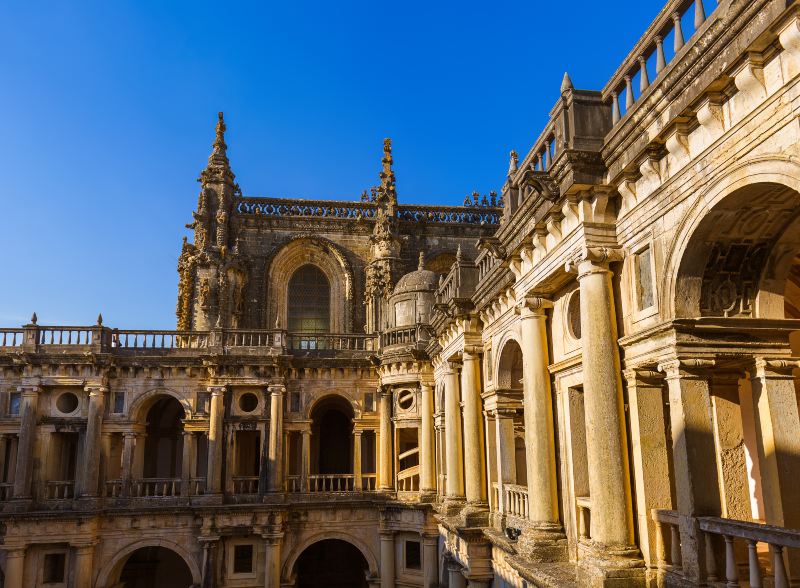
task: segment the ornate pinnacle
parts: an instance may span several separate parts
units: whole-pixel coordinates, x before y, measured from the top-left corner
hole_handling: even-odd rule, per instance
[[[561,91],[562,94],[569,91],[573,90],[574,88],[573,84],[569,75],[566,71],[562,80]]]
[[[425,253],[424,251],[420,251],[419,255],[418,266],[418,271],[421,271],[425,269]]]
[[[103,322],[103,318],[101,313],[99,313],[97,319],[97,326],[102,326]]]
[[[36,325],[38,320],[38,318],[36,312],[33,312],[32,316],[31,317],[31,324]]]
[[[508,173],[509,177],[516,173],[518,168],[518,155],[515,150],[511,150],[510,155],[510,159]]]
[[[391,142],[390,138],[384,139],[384,155],[382,159],[383,168],[380,174],[381,182],[380,190],[385,197],[389,197],[391,200],[396,202],[395,174],[392,168],[393,162]]]
[[[462,251],[461,244],[459,243],[456,254],[456,260],[457,262],[461,262],[462,260]]]
[[[224,179],[233,182],[234,178],[227,155],[227,146],[225,142],[225,133],[227,128],[224,120],[223,113],[219,112],[216,127],[216,135],[212,147],[212,152],[208,160],[208,164],[206,168],[201,174],[200,181],[215,180]]]

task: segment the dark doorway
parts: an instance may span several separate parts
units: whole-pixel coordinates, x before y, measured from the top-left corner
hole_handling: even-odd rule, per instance
[[[120,585],[125,588],[188,588],[194,584],[191,573],[183,558],[176,553],[166,548],[153,546],[139,549],[132,553],[125,563],[120,574]]]
[[[185,414],[182,406],[176,399],[170,396],[165,396],[156,401],[147,413],[147,420],[144,459],[144,478],[175,478],[179,476],[181,471],[183,420]]]
[[[358,548],[343,540],[323,540],[312,545],[303,552],[296,562],[297,580],[296,588],[367,588],[368,563]]]
[[[312,460],[313,473],[324,474],[353,474],[352,438],[353,434],[353,412],[349,402],[340,397],[330,397],[319,402],[312,412],[312,431],[315,459]]]

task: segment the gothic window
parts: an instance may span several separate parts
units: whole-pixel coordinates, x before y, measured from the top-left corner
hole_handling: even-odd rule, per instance
[[[313,333],[327,333],[330,329],[330,285],[326,276],[321,270],[312,265],[306,265],[299,268],[292,276],[289,282],[288,293],[288,330],[292,332]]]

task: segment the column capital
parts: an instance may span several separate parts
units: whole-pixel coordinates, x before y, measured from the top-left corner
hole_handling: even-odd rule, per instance
[[[17,390],[21,395],[23,397],[36,397],[42,390],[41,386],[37,385],[23,384],[24,385],[17,386]]]
[[[227,389],[227,385],[210,385],[205,389],[214,396],[223,395]]]
[[[396,531],[392,529],[381,528],[379,532],[380,539],[383,541],[394,540]]]
[[[462,361],[478,360],[481,353],[483,353],[483,347],[479,345],[464,345],[462,352]]]
[[[27,545],[4,545],[1,550],[5,551],[7,557],[24,557]]]
[[[778,358],[756,357],[754,363],[754,373],[757,378],[789,379],[793,378],[793,370],[800,368],[800,360],[797,358]]]
[[[275,396],[280,395],[284,395],[286,392],[286,384],[282,383],[270,383],[267,388],[271,395]]]
[[[689,378],[700,379],[705,379],[711,376],[709,372],[716,364],[715,359],[701,358],[674,358],[662,362],[658,364],[658,371],[664,373],[667,379]]]
[[[553,302],[547,298],[534,295],[526,295],[518,305],[522,318],[542,318],[546,317],[546,311],[553,308]]]
[[[570,258],[565,265],[565,270],[570,273],[577,273],[579,279],[588,275],[595,273],[605,273],[609,271],[608,266],[609,263],[621,261],[624,259],[624,254],[622,249],[618,247],[598,246],[583,246],[574,254]]]
[[[629,385],[659,386],[665,377],[665,372],[658,370],[660,366],[641,366],[628,368],[622,371],[625,379]]]
[[[84,391],[88,392],[90,398],[93,396],[101,396],[110,390],[107,386],[100,384],[86,384],[84,387]]]

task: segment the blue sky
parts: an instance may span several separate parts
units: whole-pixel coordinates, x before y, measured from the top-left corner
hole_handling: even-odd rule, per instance
[[[662,2],[386,2],[279,2],[57,1],[10,1],[5,4],[0,26],[0,107],[3,118],[0,145],[0,241],[3,263],[0,293],[0,326],[22,325],[35,310],[42,324],[92,324],[100,311],[108,325],[123,328],[175,328],[176,261],[198,192],[197,177],[209,154],[217,110],[224,110],[228,126],[229,157],[245,195],[343,199],[357,199],[361,191],[377,182],[383,137],[393,137],[399,200],[405,203],[460,204],[467,193],[501,188],[511,147],[526,153],[544,125],[566,69],[578,88],[600,90],[662,6]]]

